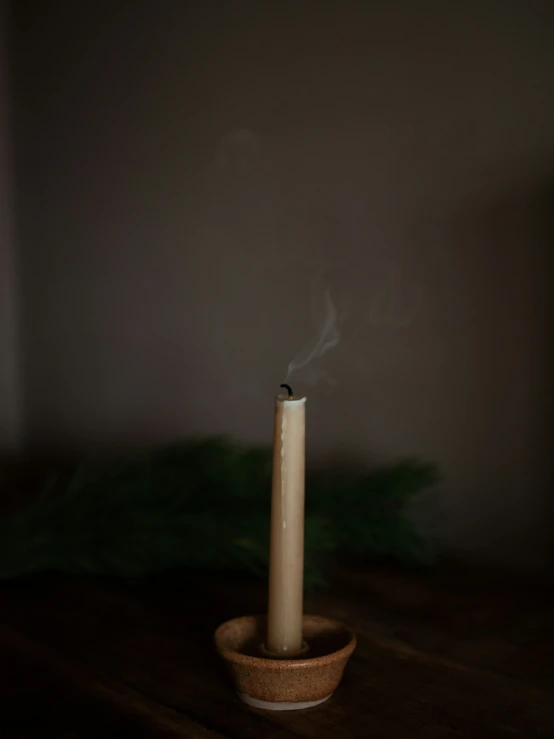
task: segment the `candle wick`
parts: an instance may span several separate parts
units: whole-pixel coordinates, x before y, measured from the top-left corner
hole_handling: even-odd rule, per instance
[[[291,388],[288,384],[284,384],[284,383],[279,386],[287,389],[289,395],[289,399],[293,397],[293,392]]]

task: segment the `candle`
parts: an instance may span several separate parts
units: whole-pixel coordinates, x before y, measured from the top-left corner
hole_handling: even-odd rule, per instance
[[[289,390],[289,396],[276,396],[275,405],[272,491],[268,621],[267,650],[276,655],[293,656],[302,650],[304,535],[305,438],[305,408],[306,398],[295,398],[287,385],[281,385]]]

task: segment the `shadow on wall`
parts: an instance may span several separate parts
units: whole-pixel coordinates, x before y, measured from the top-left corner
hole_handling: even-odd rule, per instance
[[[551,444],[553,436],[551,403],[552,391],[552,359],[551,342],[553,323],[551,252],[554,246],[554,187],[543,182],[539,185],[490,187],[458,213],[452,224],[458,246],[459,296],[456,325],[471,335],[464,340],[460,335],[460,347],[473,346],[470,356],[460,356],[459,416],[451,420],[458,425],[455,436],[466,448],[452,460],[456,469],[447,470],[459,489],[453,492],[449,519],[453,521],[455,545],[494,560],[505,560],[524,567],[554,563],[550,532],[554,526],[554,507],[551,502]]]
[[[545,396],[543,410],[548,432],[546,447],[545,485],[549,507],[547,516],[548,526],[548,540],[550,545],[549,558],[549,571],[554,574],[554,500],[552,495],[554,488],[553,450],[554,434],[554,316],[554,173],[550,178],[546,192],[544,204],[547,229],[547,243],[545,265],[543,276],[546,299],[545,304],[545,311],[548,323],[548,332],[546,338],[547,354],[548,360],[546,366],[546,370],[549,380],[548,392]]]

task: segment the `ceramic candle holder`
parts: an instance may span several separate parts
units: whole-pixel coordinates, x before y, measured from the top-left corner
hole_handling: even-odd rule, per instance
[[[331,696],[340,683],[345,667],[356,645],[355,633],[339,622],[317,615],[303,615],[303,636],[306,647],[301,654],[294,658],[272,657],[264,647],[268,619],[260,616],[251,616],[234,619],[221,625],[215,633],[215,645],[230,671],[237,693],[242,700],[252,706],[269,710],[291,710],[308,708],[322,703]]]

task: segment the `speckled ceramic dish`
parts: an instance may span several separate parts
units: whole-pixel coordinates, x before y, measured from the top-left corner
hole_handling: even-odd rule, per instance
[[[288,710],[308,708],[322,703],[331,696],[339,684],[345,667],[356,645],[355,633],[341,623],[321,616],[303,615],[303,637],[309,648],[296,659],[270,658],[263,648],[266,630],[266,617],[252,616],[234,619],[221,625],[215,633],[216,648],[225,661],[233,679],[240,698],[250,705],[270,710]]]

